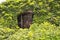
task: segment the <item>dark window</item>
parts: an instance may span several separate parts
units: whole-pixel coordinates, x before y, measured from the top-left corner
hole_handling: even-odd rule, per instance
[[[33,12],[32,11],[28,11],[23,13],[22,12],[19,16],[18,14],[17,20],[18,18],[18,26],[21,28],[29,28],[32,23],[33,19]]]

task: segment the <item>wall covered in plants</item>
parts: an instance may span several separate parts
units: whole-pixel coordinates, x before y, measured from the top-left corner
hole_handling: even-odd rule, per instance
[[[60,0],[6,0],[6,2],[1,3],[0,6],[0,39],[3,40],[60,40],[60,31],[59,33],[60,29]],[[22,29],[18,27],[17,19],[17,15],[18,15],[24,12],[25,11],[30,10],[31,9],[33,11],[34,15],[33,19],[33,23],[30,27],[30,29]]]

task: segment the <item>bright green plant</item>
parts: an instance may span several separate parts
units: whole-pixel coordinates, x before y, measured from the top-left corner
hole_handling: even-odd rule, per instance
[[[0,40],[60,40],[60,0],[6,0],[6,2],[1,3],[0,6]],[[30,27],[30,29],[22,29],[18,27],[17,19],[17,15],[18,15],[24,12],[25,11],[30,10],[31,9],[33,11],[34,15],[33,19],[33,23]]]
[[[30,29],[20,29],[14,34],[10,36],[7,40],[59,40],[60,39],[59,34],[60,36],[60,31],[59,33],[60,29],[60,28],[56,27],[56,26],[49,23],[49,22],[45,22],[40,24],[36,23],[32,24]]]

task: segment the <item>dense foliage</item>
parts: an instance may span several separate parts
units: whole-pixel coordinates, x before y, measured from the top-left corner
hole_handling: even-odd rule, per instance
[[[0,40],[60,40],[60,31],[59,33],[60,29],[60,0],[7,0],[7,1],[0,4]],[[30,9],[34,12],[33,23],[30,27],[30,29],[22,29],[18,27],[17,19],[17,15],[18,15],[25,11],[30,10]]]
[[[13,34],[12,36],[9,36],[9,38],[7,38],[7,40],[60,40],[60,36],[59,35],[60,35],[60,32],[59,32],[60,31],[60,28],[57,28],[56,26],[52,25],[50,23],[47,22],[41,23],[42,24],[34,23],[33,25],[31,25],[31,28],[29,30],[28,29],[24,29],[24,30],[23,29],[19,29],[19,31],[16,32],[15,34]],[[22,31],[23,30],[23,31]]]

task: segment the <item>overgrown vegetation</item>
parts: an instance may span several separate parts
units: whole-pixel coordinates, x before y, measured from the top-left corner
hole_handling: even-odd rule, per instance
[[[60,40],[60,0],[6,0],[8,1],[2,3],[1,5],[0,3],[0,40]],[[22,29],[18,27],[17,20],[17,15],[18,15],[23,12],[29,10],[29,9],[33,9],[32,10],[34,13],[33,23],[30,27],[30,29]]]

